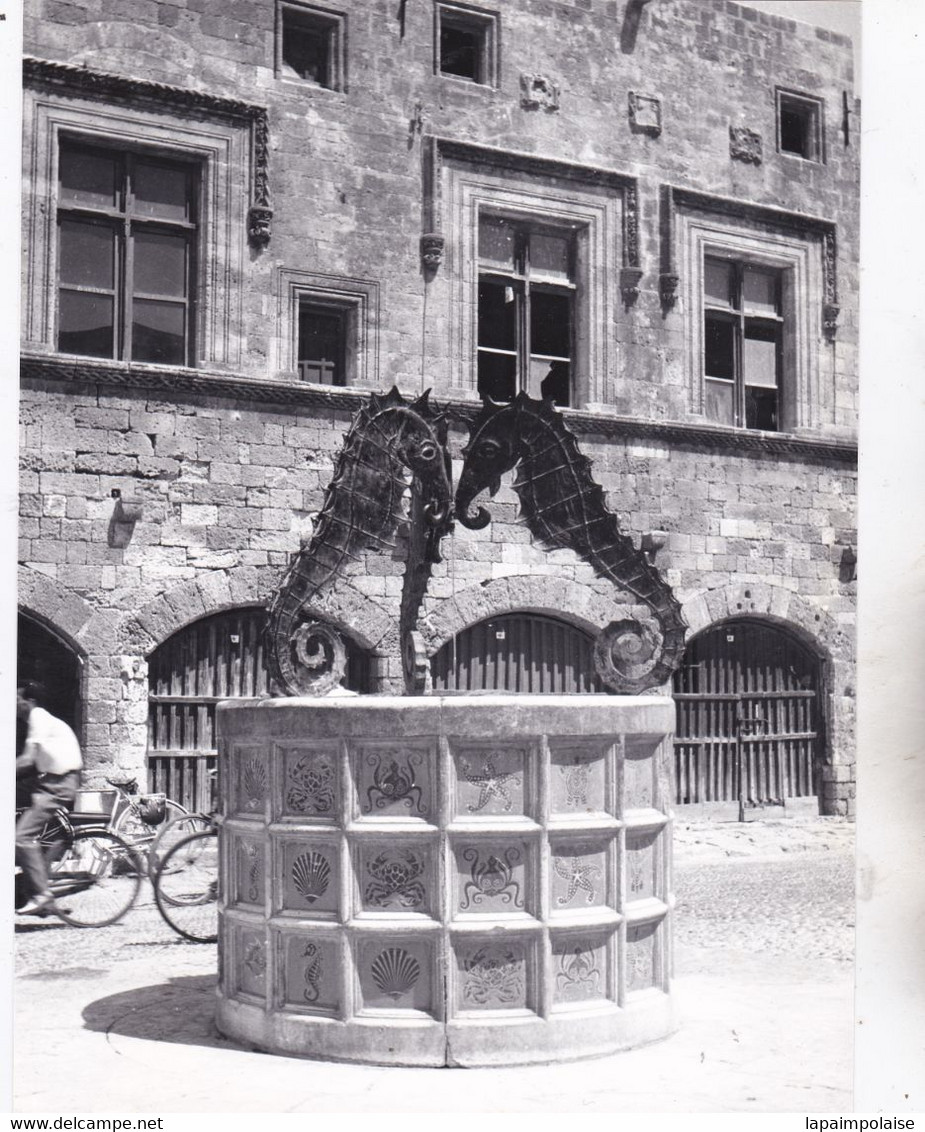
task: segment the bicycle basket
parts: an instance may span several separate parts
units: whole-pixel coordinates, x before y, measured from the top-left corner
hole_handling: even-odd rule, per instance
[[[166,816],[166,794],[162,793],[140,795],[135,803],[139,816],[144,823],[152,826],[161,824]]]

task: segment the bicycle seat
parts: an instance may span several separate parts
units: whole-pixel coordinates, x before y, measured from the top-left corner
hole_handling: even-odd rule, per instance
[[[138,786],[137,778],[133,778],[122,781],[118,781],[107,777],[105,780],[107,784],[117,789],[122,789],[129,793],[133,793],[137,792]]]

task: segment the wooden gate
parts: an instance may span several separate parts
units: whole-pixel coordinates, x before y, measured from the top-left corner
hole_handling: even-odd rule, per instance
[[[554,694],[600,692],[606,691],[594,671],[592,638],[577,627],[547,615],[518,612],[483,620],[467,628],[443,645],[431,661],[434,689],[438,691],[498,691]]]
[[[821,746],[818,703],[820,662],[784,629],[750,620],[733,620],[709,629],[692,639],[673,681],[678,716],[675,743],[675,804],[691,814],[742,820],[773,807],[801,805],[816,812],[818,754]]]
[[[212,806],[212,783],[208,772],[216,766],[215,705],[223,699],[266,695],[269,689],[264,649],[265,608],[245,607],[216,614],[191,624],[169,638],[152,653],[149,663],[148,770],[149,790],[162,791],[191,810],[209,810]],[[356,692],[370,691],[370,654],[344,638],[347,649],[347,686]]]

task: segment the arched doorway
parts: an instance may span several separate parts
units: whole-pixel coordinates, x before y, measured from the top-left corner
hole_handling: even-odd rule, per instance
[[[167,792],[168,796],[193,810],[209,810],[212,805],[209,771],[216,766],[215,707],[219,700],[267,695],[269,688],[264,648],[265,608],[245,607],[214,614],[185,626],[155,649],[149,659],[148,769],[150,790]],[[347,653],[346,687],[362,693],[370,691],[371,654],[344,636]]]
[[[431,666],[434,691],[500,691],[537,694],[600,693],[606,690],[595,673],[593,658],[593,638],[583,630],[561,619],[538,613],[513,612],[479,621],[457,634],[433,655]]]
[[[817,657],[791,633],[777,625],[755,619],[733,619],[712,627],[693,637],[672,683],[678,711],[675,744],[675,804],[688,814],[738,820],[779,807],[818,812],[818,761],[822,747],[820,700],[821,665]]]
[[[17,684],[35,680],[45,687],[47,694],[46,706],[51,713],[66,722],[79,734],[82,722],[80,690],[81,674],[81,662],[75,650],[51,629],[22,611],[18,617],[17,650]],[[17,749],[21,746],[17,733]]]

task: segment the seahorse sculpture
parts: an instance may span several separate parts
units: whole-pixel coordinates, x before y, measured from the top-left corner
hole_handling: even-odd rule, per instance
[[[368,403],[356,413],[347,434],[310,541],[296,554],[268,607],[267,652],[269,675],[284,695],[316,694],[327,690],[339,680],[344,664],[344,644],[337,633],[311,615],[311,605],[333,586],[343,569],[369,547],[394,550],[394,536],[403,517],[402,504],[411,477],[413,513],[424,529],[417,541],[411,540],[422,561],[409,563],[405,586],[418,594],[417,601],[403,599],[404,632],[411,632],[432,562],[439,561],[439,540],[452,527],[452,493],[446,449],[446,419],[429,403],[429,391],[413,402],[406,402],[395,387],[387,395],[372,395]]]
[[[487,488],[492,497],[498,490],[502,474],[517,466],[513,487],[520,501],[521,513],[535,538],[549,548],[571,548],[599,574],[652,610],[653,618],[613,621],[601,631],[595,643],[595,663],[602,680],[621,693],[634,694],[665,683],[682,657],[686,627],[680,606],[667,582],[620,528],[616,516],[607,508],[602,487],[591,477],[591,461],[579,451],[577,441],[550,400],[535,400],[520,392],[510,403],[498,404],[486,399],[484,408],[472,424],[456,495],[456,516],[469,529],[480,529],[488,524],[491,514],[482,506],[470,515],[470,508],[479,492]]]

